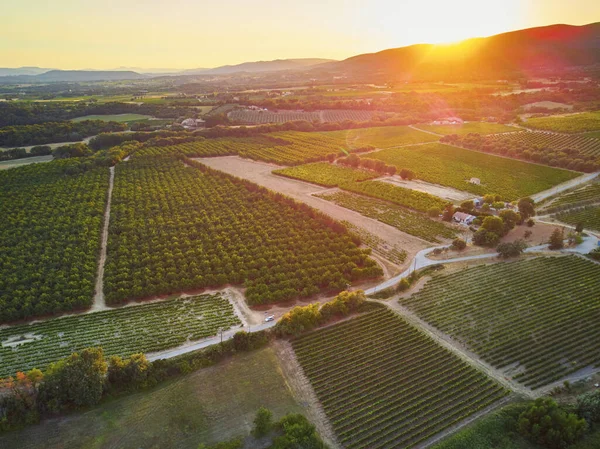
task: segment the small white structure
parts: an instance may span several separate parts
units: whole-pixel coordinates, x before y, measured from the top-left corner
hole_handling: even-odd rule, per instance
[[[453,220],[458,223],[466,225],[471,225],[476,218],[475,216],[466,213],[460,212],[455,212],[453,216]]]
[[[189,129],[201,128],[205,127],[205,121],[201,119],[197,119],[189,118],[182,121],[181,124],[184,128]]]
[[[471,179],[470,177],[469,183],[477,185],[479,185],[481,184],[481,180],[479,178],[473,177]]]

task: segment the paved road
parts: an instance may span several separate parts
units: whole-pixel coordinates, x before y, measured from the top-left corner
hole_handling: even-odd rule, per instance
[[[151,361],[171,358],[207,347],[213,345],[220,343],[222,338],[222,341],[231,340],[237,331],[244,330],[252,332],[256,332],[275,327],[276,321],[272,321],[257,325],[252,326],[249,328],[245,328],[237,327],[224,332],[222,336],[219,335],[202,340],[189,345],[170,349],[168,350],[147,354],[147,359]]]

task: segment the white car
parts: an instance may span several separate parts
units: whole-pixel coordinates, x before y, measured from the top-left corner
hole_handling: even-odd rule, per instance
[[[270,315],[265,318],[265,322],[267,322],[274,321],[275,317],[274,315]]]

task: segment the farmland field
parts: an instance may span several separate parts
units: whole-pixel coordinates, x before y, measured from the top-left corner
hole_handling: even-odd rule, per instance
[[[372,218],[396,228],[404,232],[421,238],[429,242],[438,243],[443,239],[450,239],[455,237],[456,233],[453,229],[439,222],[434,221],[421,214],[409,210],[386,201],[346,192],[322,193],[314,196],[333,202],[338,205],[360,213],[365,216]]]
[[[266,111],[259,111],[244,109],[237,109],[228,113],[228,118],[234,122],[240,123],[253,124],[282,123],[293,121],[326,122],[342,122],[348,120],[359,122],[368,121],[372,118],[374,114],[383,114],[367,110],[330,110],[314,111],[292,110]]]
[[[346,145],[343,133],[337,132],[312,133],[298,132],[280,132],[247,138],[226,138],[208,139],[166,147],[146,148],[139,153],[143,155],[170,154],[182,154],[192,157],[202,157],[236,155],[246,158],[285,165],[296,165],[308,162],[313,162],[325,160],[328,154],[339,154],[341,149]]]
[[[600,207],[587,206],[579,209],[556,214],[552,217],[562,222],[570,224],[574,226],[579,223],[583,223],[585,229],[600,231]]]
[[[251,184],[212,170],[198,163],[199,168],[188,167],[171,157],[136,156],[128,162],[117,166],[110,221],[105,278],[106,299],[110,303],[192,289],[245,283],[247,300],[252,304],[273,302],[302,296],[307,297],[326,289],[341,290],[351,281],[379,276],[382,271],[363,249],[359,249],[341,225],[310,208]]]
[[[362,243],[370,247],[375,252],[379,254],[389,261],[398,265],[401,265],[406,260],[407,252],[396,245],[391,245],[376,235],[360,227],[356,226],[349,222],[345,221],[343,223],[347,228],[351,232],[358,235],[361,239]]]
[[[370,146],[378,148],[388,148],[400,146],[420,143],[438,141],[438,137],[427,133],[416,130],[407,126],[388,126],[384,127],[358,128],[347,130],[346,140],[351,148]]]
[[[567,208],[573,206],[581,205],[600,202],[600,182],[597,181],[586,185],[585,187],[569,192],[560,196],[550,203],[547,204],[550,209],[559,208]]]
[[[534,118],[530,118],[525,122],[525,126],[533,128],[566,133],[576,133],[596,131],[600,131],[600,111],[596,111],[560,116],[553,116]]]
[[[80,117],[75,118],[70,121],[79,122],[87,120],[91,120],[112,121],[122,123],[124,123],[145,120],[152,117],[148,115],[134,114],[115,114],[111,115],[91,115]]]
[[[301,413],[305,409],[296,402],[284,377],[277,356],[271,348],[265,348],[260,350],[238,354],[214,366],[202,369],[151,389],[113,399],[82,413],[51,419],[24,429],[0,435],[0,447],[15,449],[100,449],[123,448],[185,449],[198,448],[200,443],[212,444],[249,433],[257,410],[261,405],[271,410],[276,420],[288,413]]]
[[[538,388],[591,365],[600,366],[600,266],[575,256],[560,257],[542,257],[531,260],[480,266],[444,276],[436,276],[419,291],[408,298],[400,299],[401,304],[409,308],[426,321],[466,345],[494,367],[506,370],[507,374],[530,388]]]
[[[328,187],[334,187],[350,183],[354,183],[378,177],[380,175],[375,172],[336,165],[324,162],[316,163],[292,167],[273,171],[273,173],[278,175],[301,180]]]
[[[389,183],[377,181],[365,181],[365,182],[350,184],[345,184],[341,186],[343,189],[375,198],[386,200],[399,205],[418,211],[425,212],[432,208],[437,208],[442,209],[448,202],[428,193],[402,187]]]
[[[105,168],[94,168],[83,173],[78,170],[79,162],[71,160],[63,160],[0,171],[0,259],[0,323],[13,320],[89,307],[92,302],[98,255],[100,248],[100,236],[109,180],[109,170]]]
[[[417,128],[444,135],[454,134],[461,135],[472,133],[478,133],[483,135],[490,134],[513,132],[517,131],[518,128],[496,123],[476,122],[468,122],[461,125],[436,125],[422,124],[416,125]]]
[[[34,368],[45,369],[48,364],[68,356],[72,353],[92,346],[102,346],[107,356],[114,355],[126,356],[140,352],[153,352],[178,346],[186,342],[216,335],[219,328],[227,329],[242,324],[234,313],[232,305],[220,294],[184,298],[66,317],[27,325],[14,326],[0,330],[0,378],[14,374],[17,370],[24,371]]]
[[[596,139],[586,135],[575,135],[557,134],[545,132],[529,132],[525,131],[515,133],[493,136],[488,137],[496,141],[518,144],[528,149],[535,148],[546,148],[552,151],[558,151],[570,149],[574,149],[579,151],[583,154],[593,156],[600,156],[600,139]]]
[[[490,379],[436,343],[388,309],[380,309],[336,325],[307,334],[295,340],[293,346],[303,370],[309,379],[343,447],[351,449],[364,448],[412,447],[503,397],[507,392]]]
[[[436,143],[412,147],[389,149],[369,154],[369,158],[381,160],[388,164],[395,165],[398,169],[407,168],[414,171],[417,178],[429,182],[444,185],[471,192],[480,195],[488,193],[500,194],[504,199],[509,201],[548,189],[553,186],[576,177],[577,173],[550,167],[532,164],[524,162],[495,156]],[[481,179],[481,185],[472,184],[468,182],[473,177]]]

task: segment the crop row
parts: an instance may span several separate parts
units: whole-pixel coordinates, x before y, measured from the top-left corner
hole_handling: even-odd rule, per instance
[[[420,332],[388,309],[382,309],[303,336],[293,342],[294,350],[303,369],[310,381],[341,443],[348,448],[412,447],[504,396],[506,391],[482,374]]]
[[[592,112],[587,112],[562,116],[552,116],[527,119],[526,126],[534,128],[566,133],[579,133],[587,131],[596,131],[600,130],[600,111],[596,111]]]
[[[553,217],[562,222],[574,225],[581,223],[584,225],[584,228],[593,230],[600,231],[600,207],[587,206],[554,215]]]
[[[455,235],[455,231],[449,227],[439,222],[434,221],[422,214],[417,213],[389,202],[342,191],[343,192],[323,193],[316,196],[332,202],[338,205],[360,213],[365,216],[372,218],[396,228],[403,232],[410,234],[431,242],[440,242],[440,239],[452,239]]]
[[[600,318],[600,268],[591,262],[574,256],[542,258],[511,263],[483,266],[432,279],[417,293],[399,301],[429,323],[461,341],[496,368],[510,367],[516,370],[515,378],[534,389],[582,368],[600,363],[600,330],[597,325]]]
[[[76,351],[93,346],[102,346],[106,355],[128,356],[134,353],[159,351],[183,344],[188,340],[192,341],[215,335],[219,329],[225,330],[241,324],[229,301],[220,294],[175,299],[108,310],[75,316],[70,316],[27,325],[14,326],[0,330],[0,377],[35,368],[44,369],[50,363],[65,357]]]

